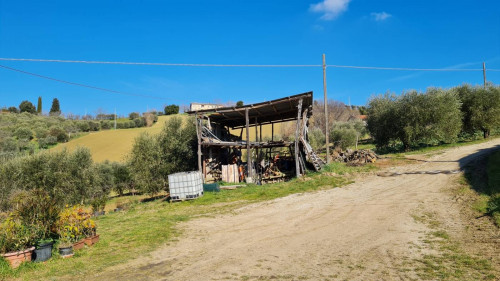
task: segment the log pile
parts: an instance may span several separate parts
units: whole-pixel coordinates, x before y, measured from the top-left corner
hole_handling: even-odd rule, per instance
[[[362,165],[368,163],[374,163],[378,158],[378,156],[371,150],[354,150],[348,149],[345,151],[339,151],[341,152],[335,151],[333,153],[333,157],[334,161],[348,163],[354,165]]]

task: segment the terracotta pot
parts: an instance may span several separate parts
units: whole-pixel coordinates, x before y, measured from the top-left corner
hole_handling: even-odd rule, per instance
[[[31,261],[32,259],[32,253],[35,248],[36,247],[32,247],[23,251],[13,252],[2,254],[3,257],[8,261],[12,268],[17,268],[22,262],[27,261]]]
[[[94,244],[96,244],[99,240],[99,236],[97,233],[97,235],[89,237],[86,237],[84,240],[84,241],[86,245],[91,246]]]
[[[79,250],[83,248],[85,244],[84,241],[84,239],[81,240],[73,244],[73,249],[75,250]]]

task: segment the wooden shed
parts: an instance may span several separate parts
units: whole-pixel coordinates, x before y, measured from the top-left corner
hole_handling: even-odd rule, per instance
[[[221,181],[236,182],[243,181],[259,183],[282,181],[303,174],[308,166],[318,171],[324,164],[323,160],[319,158],[308,143],[308,120],[312,113],[313,92],[308,92],[300,94],[269,101],[241,106],[226,107],[187,112],[195,116],[198,140],[198,167],[204,176],[205,182]],[[275,139],[274,124],[293,121],[296,125],[296,132],[293,141],[286,141],[282,139]],[[270,140],[262,140],[262,126],[268,124],[272,127]],[[250,130],[255,130],[255,138],[250,140]],[[245,130],[245,138],[242,137]]]

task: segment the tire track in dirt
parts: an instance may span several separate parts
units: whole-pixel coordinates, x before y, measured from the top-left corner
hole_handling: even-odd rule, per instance
[[[402,271],[405,262],[418,258],[426,253],[422,244],[423,236],[430,230],[423,224],[416,222],[411,215],[416,211],[429,210],[446,213],[458,212],[458,208],[450,195],[442,190],[458,175],[450,174],[418,174],[417,171],[453,170],[460,169],[466,163],[500,145],[500,138],[486,143],[450,149],[441,154],[433,156],[425,162],[391,168],[387,171],[403,173],[395,177],[369,176],[345,187],[311,193],[297,194],[267,202],[248,205],[231,214],[219,215],[214,218],[202,218],[190,221],[182,225],[185,234],[178,242],[162,247],[143,258],[113,268],[92,277],[101,280],[192,280],[293,279],[404,280],[417,277],[413,272]],[[465,226],[457,222],[456,232]]]

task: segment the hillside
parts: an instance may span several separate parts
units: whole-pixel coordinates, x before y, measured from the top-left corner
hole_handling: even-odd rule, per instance
[[[112,161],[123,162],[127,154],[131,149],[135,138],[143,132],[154,134],[159,133],[163,125],[171,116],[159,116],[157,122],[152,127],[127,129],[110,130],[95,132],[59,145],[58,145],[50,150],[57,151],[65,148],[70,150],[70,151],[80,146],[89,148],[92,154],[93,160],[97,162],[102,162],[106,160]],[[264,125],[262,131],[263,137],[271,137],[271,125]],[[275,135],[281,134],[281,124],[275,124]],[[250,134],[251,141],[255,139],[255,128],[251,128]],[[232,130],[232,134],[239,135],[240,130]],[[187,115],[173,115],[176,116],[180,116],[187,119]],[[245,139],[246,135],[244,131],[243,136]]]
[[[89,148],[92,154],[93,160],[97,162],[101,162],[107,160],[120,162],[124,161],[127,154],[131,149],[135,138],[143,132],[154,134],[160,132],[163,125],[171,116],[159,116],[157,121],[152,127],[147,127],[128,129],[109,130],[92,133],[89,134],[80,138],[75,139],[63,144],[60,144],[50,150],[55,151],[65,149],[72,150],[80,146]],[[183,114],[179,116],[185,117]]]

